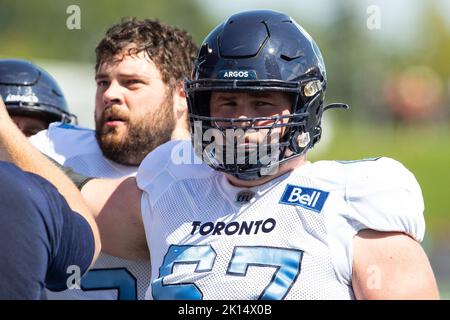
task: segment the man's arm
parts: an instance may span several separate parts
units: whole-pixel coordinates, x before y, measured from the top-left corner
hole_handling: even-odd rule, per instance
[[[142,191],[137,187],[135,178],[107,179],[98,179],[91,177],[84,176],[75,172],[69,167],[65,167],[60,164],[51,158],[46,156],[49,159],[70,178],[81,192],[91,211],[94,215],[99,228],[102,241],[102,250],[112,255],[132,260],[149,259],[148,248],[144,234],[143,222],[141,216],[140,200],[142,196]],[[85,186],[90,182],[89,186]]]
[[[439,291],[428,258],[419,243],[407,235],[399,232],[380,232],[367,229],[359,232],[353,240],[353,268],[352,283],[354,292],[357,299],[439,299]]]
[[[96,247],[94,261],[101,249],[99,231],[92,215],[82,198],[80,193],[75,186],[54,164],[31,145],[28,140],[12,121],[0,96],[0,160],[13,163],[23,170],[35,173],[43,177],[52,183],[64,197],[72,210],[80,214],[87,220],[93,231]]]
[[[138,188],[134,177],[130,177],[113,180],[103,179],[95,179],[91,180],[84,185],[81,192],[91,210],[95,214],[102,241],[102,247],[104,251],[112,255],[132,260],[148,259],[149,255],[141,213],[141,203],[142,191]]]
[[[145,234],[141,220],[140,205],[140,191],[135,187],[132,197],[129,193],[122,194],[119,190],[124,190],[125,185],[133,188],[133,186],[122,184],[122,180],[111,180],[95,179],[88,182],[83,189],[91,186],[82,193],[87,197],[85,202],[80,192],[65,174],[30,144],[28,140],[16,126],[9,116],[0,97],[0,160],[12,162],[22,169],[40,175],[52,183],[65,198],[71,209],[83,215],[89,223],[93,231],[96,242],[96,257],[100,250],[100,235],[94,217],[102,217],[99,221],[100,227],[110,228],[112,226],[125,226],[121,229],[103,230],[102,233],[115,234],[104,239],[104,244],[111,254],[122,257],[126,257],[138,255],[143,257],[148,255],[141,252],[130,253],[130,248],[143,248],[145,241]],[[133,231],[136,233],[130,234],[126,227],[129,221],[135,221]],[[111,239],[115,240],[112,246],[107,242]]]

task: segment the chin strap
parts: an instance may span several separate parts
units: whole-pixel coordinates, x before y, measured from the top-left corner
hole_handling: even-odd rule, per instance
[[[326,106],[325,106],[323,110],[325,111],[329,109],[343,109],[347,110],[350,109],[350,106],[344,103],[333,103]]]

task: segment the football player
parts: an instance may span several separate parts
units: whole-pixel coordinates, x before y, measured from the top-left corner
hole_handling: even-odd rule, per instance
[[[186,82],[194,148],[204,163],[193,157],[183,142],[175,141],[162,145],[149,154],[140,165],[137,176],[114,181],[91,179],[82,188],[85,199],[101,230],[103,249],[119,256],[145,256],[148,243],[152,267],[152,280],[145,296],[150,299],[431,299],[439,297],[437,286],[427,257],[419,243],[424,235],[423,201],[420,188],[412,173],[397,161],[385,157],[360,161],[320,161],[310,164],[305,155],[320,139],[322,112],[333,107],[346,107],[341,104],[323,105],[327,84],[325,68],[320,51],[312,38],[289,16],[274,11],[257,10],[235,14],[215,28],[206,38],[198,55],[192,79]],[[17,163],[20,167],[43,175],[65,192],[65,179],[56,177],[59,172],[46,159],[40,159],[42,166],[36,168],[30,156],[34,151],[23,147],[26,143],[11,126],[6,117],[0,117],[0,158]],[[18,143],[8,144],[13,138]]]
[[[50,123],[57,122],[77,124],[77,117],[70,113],[64,96],[59,86],[56,81],[51,75],[41,68],[28,61],[16,59],[0,59],[0,95],[2,96],[8,111],[16,124],[26,136],[31,136],[42,130],[47,129]]]
[[[96,53],[95,79],[97,84],[95,103],[95,131],[77,126],[60,123],[52,124],[48,129],[31,138],[31,142],[41,151],[58,162],[84,175],[93,177],[112,178],[134,176],[143,158],[157,146],[170,140],[177,120],[180,116],[187,113],[187,106],[182,81],[191,74],[197,49],[190,35],[182,29],[154,20],[143,20],[131,19],[112,26],[97,46]],[[93,269],[81,281],[81,290],[73,289],[56,293],[48,292],[48,299],[144,299],[146,290],[150,282],[150,266],[148,260],[136,261],[120,259],[102,252]]]

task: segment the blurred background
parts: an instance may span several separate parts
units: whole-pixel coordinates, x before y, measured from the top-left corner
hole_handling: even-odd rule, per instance
[[[328,111],[324,118],[324,132],[322,142],[311,153],[310,160],[329,159],[356,159],[379,156],[389,156],[400,161],[415,174],[423,190],[427,231],[424,245],[433,266],[443,298],[450,299],[450,147],[450,0],[298,0],[294,1],[266,0],[214,1],[202,0],[132,0],[124,1],[110,0],[82,1],[68,0],[0,0],[0,58],[21,58],[31,60],[49,71],[59,82],[68,100],[71,111],[79,116],[80,124],[92,128],[95,90],[94,73],[95,47],[108,27],[121,21],[121,17],[155,18],[187,29],[199,45],[212,28],[231,14],[241,10],[258,8],[284,11],[298,21],[315,39],[321,49],[326,64],[328,76],[327,102],[347,102],[352,108],[348,111]]]

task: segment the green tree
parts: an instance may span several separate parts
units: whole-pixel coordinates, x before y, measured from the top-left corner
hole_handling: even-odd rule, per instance
[[[43,0],[39,1],[21,0],[0,0],[0,57],[17,57],[29,59],[54,59],[88,61],[94,61],[94,48],[108,27],[121,21],[121,17],[157,18],[165,22],[187,29],[193,36],[196,42],[200,42],[210,25],[205,14],[197,5],[195,1],[172,0],[168,1],[159,0],[155,1],[141,0],[118,1],[98,0],[94,1],[82,0]],[[65,24],[70,15],[66,11],[70,5],[79,5],[81,12],[81,29],[69,30]]]

